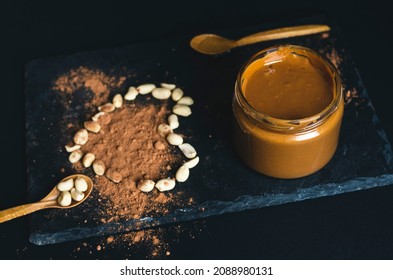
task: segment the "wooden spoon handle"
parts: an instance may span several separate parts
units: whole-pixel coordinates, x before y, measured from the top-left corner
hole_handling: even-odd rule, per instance
[[[1,223],[32,213],[39,210],[47,208],[49,206],[53,205],[53,201],[39,201],[41,202],[27,204],[15,207],[0,211],[0,223]]]
[[[270,40],[280,39],[299,36],[308,35],[329,31],[330,27],[326,25],[303,25],[301,26],[287,27],[270,30],[257,33],[239,39],[236,43],[237,46],[241,46]]]

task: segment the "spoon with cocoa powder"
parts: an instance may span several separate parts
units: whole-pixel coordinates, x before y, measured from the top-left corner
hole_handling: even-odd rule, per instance
[[[93,188],[93,182],[88,176],[81,174],[74,174],[63,179],[52,189],[50,193],[41,200],[37,202],[22,205],[0,211],[0,223],[2,223],[43,209],[52,208],[66,209],[74,207],[84,202],[91,193]]]

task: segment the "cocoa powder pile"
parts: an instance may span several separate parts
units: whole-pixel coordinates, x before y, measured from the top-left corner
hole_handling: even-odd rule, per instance
[[[120,87],[126,79],[126,76],[117,77],[107,74],[100,70],[96,69],[92,69],[84,66],[81,66],[75,69],[72,69],[58,77],[53,84],[52,89],[63,94],[63,98],[69,101],[72,99],[74,93],[79,90],[91,91],[92,95],[90,102],[85,104],[85,107],[97,106],[107,101],[111,91]]]
[[[176,198],[171,193],[165,194],[155,190],[149,194],[143,193],[136,188],[136,183],[142,179],[148,179],[157,180],[173,176],[172,169],[176,170],[180,163],[181,157],[175,150],[174,146],[170,146],[165,139],[157,133],[157,126],[164,122],[170,112],[167,107],[167,102],[159,106],[151,104],[144,105],[132,103],[126,104],[114,112],[106,113],[107,117],[98,119],[102,128],[98,134],[89,133],[89,140],[81,149],[84,154],[89,152],[94,154],[97,160],[101,160],[107,168],[106,174],[112,171],[121,175],[121,181],[117,183],[113,182],[105,176],[96,176],[94,180],[101,197],[106,198],[109,204],[107,210],[108,218],[101,222],[106,222],[121,219],[136,219],[151,212],[166,212],[166,204],[175,202]],[[75,164],[75,168],[80,171],[84,169],[80,162]]]

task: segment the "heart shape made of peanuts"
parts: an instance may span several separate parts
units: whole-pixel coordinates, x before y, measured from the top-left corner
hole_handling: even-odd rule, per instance
[[[84,168],[92,168],[96,176],[103,176],[115,183],[119,183],[129,175],[123,167],[127,166],[136,172],[142,173],[129,177],[133,180],[138,177],[137,188],[143,192],[150,192],[155,188],[162,192],[172,190],[178,182],[185,182],[189,177],[190,169],[196,166],[200,160],[195,149],[190,143],[184,143],[184,138],[181,134],[173,132],[180,126],[179,119],[192,115],[191,106],[195,102],[190,96],[184,96],[183,89],[177,88],[175,84],[161,83],[159,88],[152,84],[143,84],[137,87],[130,87],[124,95],[118,94],[114,95],[112,101],[98,106],[98,111],[91,119],[84,122],[84,128],[77,131],[73,138],[73,145],[66,145],[65,149],[69,153],[69,161]],[[148,168],[156,170],[159,174],[164,174],[163,167],[167,171],[171,170],[171,164],[175,159],[170,149],[177,146],[186,158],[172,177],[165,176],[154,181],[149,178],[145,178],[141,168]],[[168,117],[168,102],[163,102],[162,106],[158,107],[151,104],[141,107],[135,106],[136,98],[141,95],[149,95],[158,100],[171,100],[175,103]]]

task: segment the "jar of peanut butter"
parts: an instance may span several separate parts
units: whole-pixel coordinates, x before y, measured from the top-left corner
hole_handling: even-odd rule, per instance
[[[235,91],[233,100],[234,124],[234,140],[237,153],[246,164],[257,172],[276,178],[297,178],[309,175],[323,168],[333,156],[337,147],[344,106],[341,81],[338,71],[331,62],[314,51],[305,47],[290,45],[284,45],[269,48],[261,51],[249,59],[239,72],[235,86]]]

